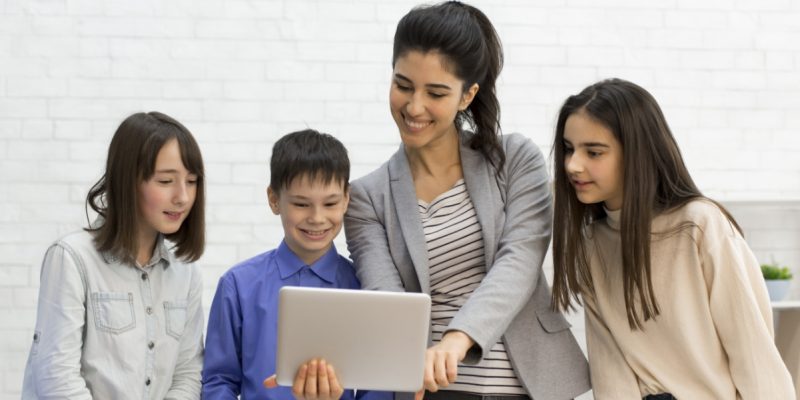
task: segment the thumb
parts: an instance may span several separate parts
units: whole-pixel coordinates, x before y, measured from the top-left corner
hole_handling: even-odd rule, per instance
[[[268,389],[274,388],[278,386],[277,382],[277,378],[275,374],[274,374],[264,380],[263,382],[263,386]]]
[[[424,396],[425,389],[424,388],[415,393],[415,395],[414,399],[417,400],[423,400],[423,396]]]

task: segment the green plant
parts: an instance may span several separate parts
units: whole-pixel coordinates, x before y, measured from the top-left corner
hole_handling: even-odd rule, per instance
[[[786,266],[781,266],[777,263],[773,262],[772,264],[762,264],[761,267],[762,273],[765,280],[787,280],[792,279],[793,275],[789,268]]]

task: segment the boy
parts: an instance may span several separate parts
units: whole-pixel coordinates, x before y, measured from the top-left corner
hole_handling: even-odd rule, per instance
[[[270,163],[271,179],[267,192],[269,204],[273,214],[280,215],[285,237],[278,247],[235,265],[221,277],[210,309],[203,373],[203,399],[235,399],[241,394],[241,399],[293,399],[293,390],[287,387],[264,388],[261,381],[275,373],[278,292],[282,286],[296,286],[359,289],[360,285],[350,262],[337,253],[332,241],[340,231],[349,199],[349,161],[345,147],[333,136],[308,129],[287,134],[275,143]],[[294,394],[300,397],[354,399],[353,391],[343,391],[335,378],[335,371],[322,360],[315,360],[300,368],[295,383]],[[389,393],[359,393],[358,399],[391,398]],[[263,385],[274,386],[274,378],[270,377]]]

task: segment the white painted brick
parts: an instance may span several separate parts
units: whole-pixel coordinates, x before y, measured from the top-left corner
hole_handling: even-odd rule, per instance
[[[322,81],[325,73],[325,65],[308,63],[287,61],[277,61],[266,64],[266,79],[269,81]]]
[[[548,67],[542,68],[541,81],[559,84],[570,84],[575,85],[576,88],[582,88],[587,86],[598,80],[597,72],[596,68],[589,67],[568,66],[570,67],[559,67],[561,68]]]
[[[512,6],[507,6],[493,7],[488,17],[497,26],[501,26],[514,24],[517,25],[547,25],[549,10],[537,2],[533,4],[524,4]],[[403,13],[397,14],[402,15]]]
[[[743,90],[731,90],[723,88],[724,89],[712,90],[706,90],[699,96],[702,100],[702,105],[708,107],[723,107],[731,109],[751,109],[755,107],[758,101],[758,97],[751,91]]]
[[[0,98],[0,118],[42,118],[47,116],[47,102],[43,99],[23,99],[19,98],[11,99],[4,99]]]
[[[223,97],[223,93],[226,93],[222,82],[202,81],[169,81],[161,83],[162,94],[165,99],[215,99]],[[239,83],[229,83],[233,85],[243,85]]]
[[[33,78],[16,78],[9,81],[7,85],[6,91],[9,97],[60,97],[66,95],[67,91],[67,84],[65,80],[61,79]]]
[[[667,29],[657,30],[649,31],[648,38],[648,46],[655,48],[680,49],[702,49],[705,47],[703,42],[704,36],[704,32],[700,30]]]
[[[746,128],[757,128],[764,129],[779,128],[782,126],[783,112],[775,110],[742,110],[734,113],[730,116],[732,125],[737,127]]]
[[[46,120],[26,120],[23,124],[23,138],[28,139],[48,139],[53,137],[53,125],[52,121]]]
[[[177,18],[165,18],[161,19],[130,17],[118,17],[105,16],[101,17],[90,17],[82,18],[78,31],[79,35],[88,36],[129,37],[156,38],[165,37],[190,37],[194,35],[194,24],[192,20]]]
[[[573,47],[568,50],[568,63],[573,66],[590,67],[606,67],[616,65],[620,65],[625,53],[623,49],[611,47],[599,47],[593,46],[591,47]]]
[[[76,20],[72,18],[61,15],[55,16],[47,16],[40,15],[33,17],[31,23],[32,29],[35,34],[44,36],[61,35],[68,35],[72,33],[76,30]]]
[[[207,198],[209,204],[217,204],[221,207],[228,207],[232,205],[253,203],[261,200],[266,201],[266,191],[267,183],[269,179],[266,165],[262,166],[263,172],[261,181],[256,183],[250,183],[239,185],[224,184],[214,183],[213,185],[209,184],[207,188]]]
[[[91,122],[84,120],[56,120],[54,123],[54,138],[62,140],[79,140],[88,138],[91,132]]]
[[[738,57],[738,53],[731,51],[705,49],[703,50],[689,50],[681,51],[681,66],[685,68],[700,69],[712,69],[714,70],[727,69],[734,65]]]
[[[795,54],[791,52],[787,51],[765,51],[765,59],[766,69],[770,71],[773,70],[790,70],[796,66],[795,58]]]
[[[568,64],[568,49],[561,46],[516,46],[513,53],[507,51],[505,55],[506,57],[505,61],[507,65],[540,65],[545,66],[560,65],[564,65]],[[569,57],[572,61],[575,56],[580,57],[579,60],[584,60],[588,57],[570,50]],[[526,68],[528,71],[530,68]]]
[[[0,119],[0,138],[8,139],[17,138],[21,137],[22,129],[22,123],[18,120]]]
[[[34,313],[37,305],[38,293],[38,288],[33,288],[28,287],[24,288],[13,288],[13,303],[3,303],[6,304],[13,304],[15,309],[20,309],[22,310],[27,309]],[[38,282],[33,284],[36,284],[34,285],[38,286]]]
[[[25,3],[26,11],[34,15],[63,15],[66,11],[66,1],[62,0],[32,0]]]
[[[105,57],[96,57],[94,58],[82,58],[78,59],[70,58],[65,58],[56,63],[49,64],[48,70],[47,74],[54,77],[88,77],[99,78],[112,76],[112,61]]]
[[[706,48],[715,49],[747,49],[752,48],[755,42],[754,31],[737,29],[738,30],[729,30],[705,31],[703,35],[703,43]]]
[[[268,170],[266,161],[261,163],[243,164],[240,163],[233,166],[232,171],[232,183],[237,184],[266,185],[269,181]]]
[[[67,160],[70,147],[65,142],[24,141],[11,141],[9,144],[9,159],[18,160],[35,160],[43,158],[50,160]]]
[[[319,4],[319,14],[328,19],[339,21],[374,21],[376,17],[376,5],[362,2],[327,1]]]
[[[278,82],[254,82],[251,80],[242,82],[226,82],[221,90],[225,99],[240,100],[278,100],[286,97],[291,99],[290,89],[284,89],[292,85],[307,88],[320,85],[318,84],[296,83],[298,84],[287,83],[283,84]],[[292,93],[292,95],[304,96],[308,99],[315,99],[316,91],[309,93]]]
[[[39,163],[37,176],[34,177],[37,182],[49,182],[72,183],[82,183],[86,181],[87,177],[92,177],[99,176],[102,170],[103,161],[85,162],[69,161],[71,162],[46,160]]]
[[[206,162],[216,162],[214,163],[225,162],[237,163],[246,162],[252,162],[256,160],[256,150],[252,143],[240,143],[219,143],[213,146],[207,146],[203,148],[203,157]]]
[[[511,25],[501,28],[497,28],[503,44],[506,45],[515,45],[519,44],[526,45],[559,45],[559,32],[551,27],[547,28],[538,26],[516,25]]]
[[[236,256],[236,246],[225,244],[208,244],[206,247],[205,252],[200,262],[204,265],[210,264],[213,265],[225,265],[232,266],[237,259]]]
[[[265,119],[278,123],[287,122],[291,123],[295,126],[290,130],[298,130],[297,126],[304,126],[308,124],[316,122],[322,118],[324,111],[324,103],[320,101],[282,101],[280,102],[272,102],[266,103],[263,115]]]
[[[33,327],[35,323],[35,314],[30,312],[27,310],[18,310],[0,309],[0,317],[4,322],[4,330],[9,331]]]
[[[800,50],[800,32],[773,32],[767,31],[765,32],[757,32],[755,39],[755,43],[756,47],[768,50],[789,50],[796,51]]]
[[[723,12],[717,10],[711,11],[697,10],[699,11],[691,11],[683,9],[677,10],[664,10],[664,16],[665,26],[668,28],[678,28],[695,29],[700,27],[708,29],[721,28],[725,28],[729,26],[728,16]]]
[[[207,238],[208,241],[216,243],[229,244],[236,244],[249,241],[253,236],[252,227],[244,225],[234,225],[218,224],[208,229]]]

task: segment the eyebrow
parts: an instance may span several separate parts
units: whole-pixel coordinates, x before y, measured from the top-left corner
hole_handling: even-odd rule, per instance
[[[451,90],[453,89],[449,86],[444,84],[432,83],[424,85],[429,88],[433,88]],[[409,83],[413,82],[408,78],[401,74],[397,73],[394,74],[395,78],[402,80]]]
[[[598,147],[609,148],[611,147],[607,144],[600,142],[586,142],[579,145],[582,147]],[[565,139],[564,138],[564,143],[566,144],[573,145],[569,140]]]

